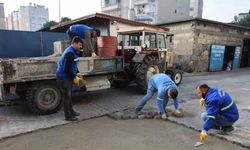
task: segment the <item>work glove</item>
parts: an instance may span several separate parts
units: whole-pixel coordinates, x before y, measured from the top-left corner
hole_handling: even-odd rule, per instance
[[[165,113],[164,112],[161,116],[162,121],[163,120],[167,120],[168,119],[168,115]]]
[[[173,116],[178,117],[183,117],[183,113],[181,112],[177,109],[172,113]]]
[[[205,99],[201,98],[199,101],[201,107],[203,107],[205,103]]]
[[[202,141],[206,140],[207,136],[207,132],[204,130],[202,130],[200,134],[200,141]]]
[[[77,76],[76,76],[73,81],[73,82],[76,86],[80,87],[81,83],[83,79],[84,78],[81,78]]]
[[[82,75],[79,73],[77,73],[76,76],[82,79],[83,79]]]
[[[93,52],[91,57],[97,57],[97,55]]]

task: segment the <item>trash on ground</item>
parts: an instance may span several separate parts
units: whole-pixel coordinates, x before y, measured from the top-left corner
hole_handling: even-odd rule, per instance
[[[199,141],[200,142],[197,142],[192,146],[197,147],[204,145],[204,143]]]

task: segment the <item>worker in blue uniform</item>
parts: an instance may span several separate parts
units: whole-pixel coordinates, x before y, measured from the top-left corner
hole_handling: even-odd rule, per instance
[[[228,93],[222,90],[223,89],[209,87],[207,84],[202,84],[197,87],[197,93],[202,99],[200,100],[200,104],[201,106],[205,105],[206,111],[206,113],[202,113],[201,117],[203,118],[204,123],[200,137],[201,141],[206,139],[208,130],[212,128],[217,129],[223,132],[224,133],[230,132],[234,129],[232,125],[239,119],[239,115],[238,110],[236,104],[232,99]]]
[[[94,57],[96,56],[95,52],[96,48],[96,39],[99,35],[100,37],[100,30],[96,29],[93,28],[82,24],[73,24],[75,25],[71,25],[67,32],[70,38],[71,39],[76,36],[80,37],[83,40],[84,44],[84,48],[83,53],[85,57],[90,57],[90,56]]]
[[[162,74],[156,74],[152,76],[148,82],[147,93],[139,102],[136,107],[136,111],[138,112],[142,110],[144,106],[152,97],[155,91],[156,93],[157,91],[157,96],[156,103],[162,119],[165,120],[167,119],[166,107],[168,102],[168,99],[171,98],[173,99],[174,103],[175,110],[173,114],[177,115],[176,116],[181,115],[181,113],[179,110],[178,91],[176,84],[172,81],[170,77],[165,74],[161,73]]]
[[[57,68],[56,73],[56,77],[58,85],[62,94],[62,98],[64,106],[64,108],[65,120],[70,121],[75,121],[78,119],[75,117],[80,115],[81,114],[73,110],[72,100],[71,97],[72,83],[74,83],[79,86],[81,81],[83,80],[81,75],[79,73],[77,65],[78,60],[79,52],[83,45],[82,42],[81,38],[75,36],[72,40],[71,44],[72,45],[67,48],[66,49],[59,59],[58,67]]]

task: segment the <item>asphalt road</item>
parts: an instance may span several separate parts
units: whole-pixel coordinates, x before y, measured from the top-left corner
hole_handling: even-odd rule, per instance
[[[196,148],[192,146],[197,142],[199,133],[187,128],[170,122],[158,120],[118,120],[120,121],[113,120],[107,117],[101,117],[103,118],[98,118],[57,127],[32,133],[15,137],[16,138],[6,139],[0,142],[1,150],[77,150],[147,150],[161,150],[165,149],[178,150],[190,150],[194,149],[205,150],[243,150],[244,148],[219,139],[214,137],[209,137],[204,146]]]

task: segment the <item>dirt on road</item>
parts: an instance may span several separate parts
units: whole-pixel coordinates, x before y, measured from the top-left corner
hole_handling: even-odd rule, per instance
[[[168,150],[166,149],[175,150],[189,150],[193,149],[206,150],[243,150],[244,148],[234,144],[209,136],[206,142],[203,146],[197,148],[193,147],[194,143],[197,142],[199,133],[195,131],[179,125],[166,121],[156,120],[152,119],[148,120],[121,120],[117,121],[103,116],[102,118],[98,118],[56,127],[50,129],[38,131],[32,133],[11,138],[0,141],[0,149],[3,150]]]

